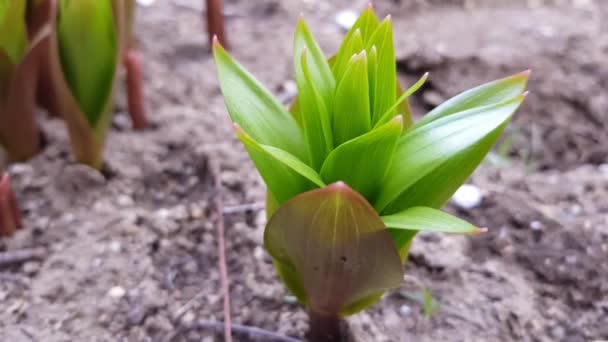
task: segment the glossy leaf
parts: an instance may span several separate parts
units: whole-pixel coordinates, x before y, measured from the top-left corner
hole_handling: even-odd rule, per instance
[[[404,103],[407,104],[406,100],[419,89],[426,81],[428,77],[428,71],[414,84],[409,88],[405,91],[401,93],[399,97],[393,105],[381,116],[379,120],[375,125],[378,126],[392,119],[394,112],[403,108],[402,106]],[[406,106],[407,113],[399,113],[405,115],[410,118],[409,106]],[[399,89],[396,90],[399,91]]]
[[[401,116],[399,116],[383,126],[349,141],[339,146],[330,154],[325,162],[321,171],[322,179],[327,183],[342,181],[371,201],[375,198],[392,160],[397,141],[401,134],[403,128]]]
[[[59,0],[59,17],[57,25],[59,49],[64,76],[75,98],[91,126],[97,127],[102,117],[109,109],[109,102],[111,98],[117,62],[118,46],[118,33],[115,25],[112,5],[111,1],[83,0],[76,1],[64,0]]]
[[[340,79],[352,55],[360,51],[365,47],[357,48],[358,42],[354,42],[353,40],[361,39],[364,45],[371,37],[379,25],[376,15],[371,5],[364,10],[348,32],[347,33],[336,55],[336,60],[332,68],[332,71],[338,81]],[[354,38],[357,34],[360,38]]]
[[[327,110],[333,109],[333,98],[336,82],[330,68],[325,56],[309,30],[303,18],[304,17],[300,17],[297,23],[294,40],[294,65],[297,85],[300,93],[304,84],[304,72],[302,69],[301,57],[304,50],[308,51],[309,56],[307,65],[309,70],[309,77],[323,99]],[[302,112],[308,109],[301,107]],[[327,115],[329,116],[332,114],[328,112]]]
[[[444,212],[436,209],[425,207],[412,207],[391,215],[382,216],[382,219],[386,226],[392,229],[420,231],[426,231],[461,234],[477,234],[485,231],[463,220]]]
[[[439,118],[473,108],[484,106],[506,101],[520,95],[524,92],[528,79],[530,71],[526,71],[498,80],[487,83],[466,91],[460,94],[455,96],[441,104],[415,123],[413,127],[419,127]]]
[[[301,194],[287,202],[277,210],[268,223],[264,238],[266,247],[277,263],[281,264],[283,268],[294,270],[299,276],[306,297],[298,299],[307,303],[311,310],[318,313],[330,315],[338,314],[350,306],[392,288],[398,287],[402,280],[401,262],[390,236],[380,218],[366,200],[343,183],[339,182],[322,188]],[[286,283],[294,283],[298,280],[288,279]]]
[[[321,180],[319,175],[308,166],[294,156],[285,151],[278,148],[257,143],[253,138],[237,125],[235,125],[236,134],[243,143],[260,174],[279,205],[298,194],[313,188],[317,185],[321,187],[325,185]]]
[[[371,119],[371,115],[374,109],[376,84],[378,68],[378,63],[377,48],[374,46],[367,50],[369,51],[368,56],[368,79],[370,114],[370,121],[373,125],[373,121]],[[397,84],[398,87],[398,81]]]
[[[344,51],[342,51],[337,55],[337,59],[336,63],[333,68],[336,69],[333,71],[338,84],[343,77],[346,70],[349,66],[352,56],[359,53],[365,49],[365,47],[362,36],[360,30],[357,29],[351,36],[348,41],[345,41],[347,44]]]
[[[14,65],[18,64],[26,50],[28,44],[25,18],[26,10],[26,0],[0,0],[0,33],[0,51],[3,51],[9,57],[9,61]]]
[[[367,48],[370,49],[375,46],[377,50],[377,67],[375,84],[374,105],[372,112],[372,125],[374,125],[387,110],[395,103],[396,97],[396,67],[393,40],[392,26],[390,17],[387,17],[379,26],[367,43]]]
[[[438,119],[428,124],[409,131],[399,139],[392,164],[382,185],[381,193],[375,205],[376,210],[383,214],[391,214],[412,206],[424,206],[435,207],[443,205],[446,196],[456,189],[471,173],[494,143],[515,111],[524,99],[523,95],[509,101],[465,111]],[[420,198],[414,198],[404,195],[414,190]],[[426,188],[419,188],[420,184],[426,184]],[[421,197],[426,200],[420,203]]]
[[[353,56],[350,61],[344,75],[337,87],[335,99],[335,106],[332,125],[333,129],[333,134],[334,146],[338,146],[344,142],[366,133],[371,127],[369,107],[368,88],[367,59],[365,51],[363,51],[358,54]]]
[[[248,72],[239,64],[233,60],[219,44],[215,42],[213,51],[219,78],[220,85],[227,109],[233,121],[241,127],[259,143],[281,148],[302,160],[307,160],[307,152],[303,136],[298,126],[290,114],[273,96],[269,91],[265,88]]]
[[[330,118],[328,114],[328,110],[318,89],[311,76],[308,66],[308,50],[303,50],[301,62],[303,79],[299,81],[299,91],[300,97],[299,101],[300,117],[304,134],[308,149],[310,164],[315,170],[319,170],[325,158],[333,148],[333,142]]]

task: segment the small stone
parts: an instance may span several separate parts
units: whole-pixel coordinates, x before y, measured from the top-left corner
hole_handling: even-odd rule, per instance
[[[126,293],[126,290],[122,287],[118,286],[114,286],[108,291],[108,295],[113,298],[118,299],[124,297]]]
[[[109,249],[113,252],[118,253],[122,251],[122,245],[120,241],[112,241],[109,245]]]
[[[473,185],[468,184],[464,184],[456,191],[451,200],[459,207],[467,210],[472,209],[480,205],[483,199],[480,189]]]
[[[358,17],[357,13],[351,10],[344,10],[340,11],[336,14],[335,19],[336,23],[345,31],[346,31],[350,30],[355,23]]]
[[[400,314],[404,316],[407,316],[411,314],[412,310],[408,305],[402,305],[399,309]]]
[[[137,0],[138,5],[145,7],[148,7],[153,5],[155,1],[156,0]]]
[[[264,249],[259,246],[256,246],[254,249],[254,257],[258,260],[263,260],[263,259],[265,255]]]
[[[446,100],[445,99],[441,94],[436,91],[432,90],[428,90],[423,93],[423,101],[427,104],[432,106],[436,106],[444,102]]]
[[[530,222],[529,226],[532,230],[537,231],[542,230],[544,228],[544,224],[542,222],[538,221],[534,221]]]
[[[127,195],[119,195],[117,199],[117,204],[120,206],[124,207],[131,206],[134,204],[134,200],[131,197]]]
[[[33,275],[37,273],[39,271],[40,267],[40,262],[36,261],[29,261],[23,264],[23,272],[27,274],[28,275]]]

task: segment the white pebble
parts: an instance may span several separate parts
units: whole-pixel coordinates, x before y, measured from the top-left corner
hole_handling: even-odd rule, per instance
[[[137,0],[138,5],[146,7],[150,6],[156,1],[154,0]]]
[[[412,310],[408,305],[402,305],[399,310],[399,311],[403,316],[407,316],[411,314]]]
[[[463,209],[472,209],[480,205],[483,199],[480,189],[473,185],[468,184],[464,184],[456,191],[451,200],[459,207]]]
[[[126,295],[126,290],[123,288],[119,286],[114,286],[108,291],[108,295],[113,298],[118,299],[124,297],[125,293]]]
[[[532,230],[542,230],[544,228],[544,224],[542,222],[538,221],[531,221],[529,225]]]

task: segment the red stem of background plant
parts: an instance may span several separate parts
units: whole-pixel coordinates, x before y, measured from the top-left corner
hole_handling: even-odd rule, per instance
[[[126,83],[128,99],[128,111],[132,121],[133,128],[137,130],[144,129],[147,125],[147,121],[145,108],[143,98],[142,75],[141,70],[141,58],[133,46],[129,46],[124,56],[123,63],[126,69]]]
[[[5,236],[11,236],[14,232],[22,227],[22,221],[21,214],[17,205],[16,199],[10,185],[10,176],[5,172],[0,180],[0,237]]]
[[[212,49],[213,43],[213,38],[215,35],[224,48],[228,48],[228,43],[226,38],[224,26],[223,5],[223,0],[206,0],[206,19],[209,45],[209,49]]]

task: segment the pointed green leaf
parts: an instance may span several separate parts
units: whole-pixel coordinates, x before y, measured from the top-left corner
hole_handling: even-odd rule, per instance
[[[336,57],[336,62],[334,65],[332,70],[334,73],[336,81],[339,83],[349,65],[350,60],[352,56],[363,51],[365,47],[360,30],[356,29],[348,41],[345,41],[346,46],[345,50],[340,52]]]
[[[291,115],[273,96],[269,91],[265,88],[248,72],[239,64],[233,60],[219,44],[214,44],[214,56],[217,68],[220,85],[227,109],[233,121],[239,125],[259,143],[281,148],[302,160],[306,160],[307,154],[305,142],[298,126]]]
[[[377,50],[377,61],[378,65],[376,75],[374,101],[373,99],[374,106],[372,112],[372,125],[374,125],[387,110],[395,103],[396,97],[396,67],[393,40],[392,24],[389,16],[380,24],[370,39],[367,43],[367,48],[370,49],[375,45]]]
[[[321,177],[327,183],[342,181],[361,194],[372,203],[391,163],[397,141],[401,134],[403,126],[401,116],[399,116],[385,125],[360,136],[341,145],[331,152],[324,164],[321,171]]]
[[[374,109],[375,99],[376,79],[377,81],[378,63],[377,48],[374,46],[367,50],[369,51],[368,56],[368,86],[369,90],[370,120],[371,120],[371,115]],[[373,123],[373,121],[369,121]]]
[[[346,70],[344,76],[340,82],[336,91],[334,113],[332,121],[334,146],[338,146],[347,141],[363,134],[369,131],[371,126],[370,120],[368,88],[367,60],[365,51],[362,52],[352,57]]]
[[[92,127],[96,127],[108,110],[114,81],[118,47],[117,42],[117,34],[114,21],[111,1],[85,0],[74,1],[66,0],[59,0],[58,37],[60,56],[65,78],[74,96]]]
[[[393,118],[393,113],[402,108],[402,104],[406,102],[407,98],[417,91],[426,81],[428,77],[428,71],[413,85],[404,92],[402,92],[400,96],[392,106],[381,116],[379,120],[376,124],[376,127],[388,121]],[[407,113],[399,113],[406,116],[411,119],[409,111],[409,107],[407,107]]]
[[[297,85],[300,93],[303,85],[304,78],[301,61],[302,51],[307,50],[309,55],[308,62],[309,76],[325,103],[325,107],[330,111],[333,106],[333,96],[336,82],[330,68],[325,56],[309,30],[303,18],[301,16],[297,23],[294,40],[294,65]],[[308,110],[302,106],[301,111]],[[328,111],[327,115],[332,115]]]
[[[24,54],[28,44],[25,18],[26,10],[26,0],[0,0],[0,33],[0,51],[4,51],[13,65],[18,64]]]
[[[520,95],[524,92],[528,79],[530,71],[525,71],[514,75],[487,83],[466,91],[450,99],[438,106],[415,123],[413,127],[419,127],[439,118],[473,108],[503,102]]]
[[[277,210],[268,223],[264,237],[265,245],[271,255],[285,269],[293,270],[299,279],[288,279],[286,283],[299,283],[306,295],[301,301],[306,302],[312,311],[330,315],[337,314],[364,299],[368,299],[392,288],[398,287],[402,280],[402,271],[400,258],[388,232],[379,217],[366,200],[343,183],[339,182],[322,188],[301,194],[287,202]]]
[[[301,70],[302,75],[298,76],[299,97],[298,101],[302,126],[308,149],[310,164],[315,170],[319,170],[325,158],[333,148],[333,140],[332,136],[330,118],[324,101],[318,90],[317,86],[314,82],[308,67],[308,52],[305,48],[302,53],[301,60]]]
[[[370,4],[362,13],[346,35],[336,55],[335,63],[333,64],[332,71],[337,80],[339,80],[345,69],[348,62],[353,54],[357,53],[362,50],[370,39],[373,33],[377,28],[379,24],[375,12]],[[356,47],[360,38],[364,46],[360,48]],[[358,39],[353,37],[359,35]]]
[[[389,229],[440,232],[444,233],[467,234],[477,234],[485,231],[461,219],[439,210],[426,207],[412,207],[391,215],[382,216],[383,221],[387,227],[392,227]]]
[[[492,146],[524,98],[519,96],[509,101],[457,113],[436,120],[428,124],[411,130],[400,138],[396,148],[393,162],[382,185],[380,196],[374,204],[379,213],[392,214],[412,206],[440,207],[469,176]]]
[[[237,125],[235,125],[235,130],[238,137],[244,144],[250,156],[272,194],[274,199],[280,204],[300,193],[306,191],[315,187],[315,185],[321,187],[325,185],[321,180],[319,175],[296,157],[281,149],[274,147],[257,143],[253,138]]]

